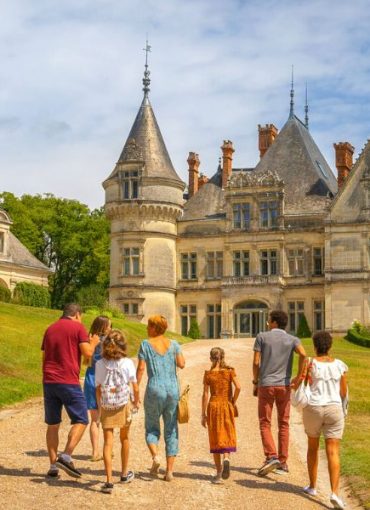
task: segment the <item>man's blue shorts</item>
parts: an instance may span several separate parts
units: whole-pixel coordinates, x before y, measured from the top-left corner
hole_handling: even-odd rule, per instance
[[[88,424],[88,417],[86,399],[80,385],[63,384],[55,383],[43,383],[44,393],[45,422],[49,425],[54,425],[59,424],[62,420],[62,408],[64,405],[72,424],[80,423],[83,424]]]

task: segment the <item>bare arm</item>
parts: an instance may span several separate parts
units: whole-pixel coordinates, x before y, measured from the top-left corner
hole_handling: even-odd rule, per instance
[[[134,401],[133,403],[134,407],[138,408],[140,403],[139,392],[139,386],[137,382],[132,382],[132,388],[134,397]]]
[[[342,399],[346,397],[347,395],[347,390],[348,386],[346,373],[344,373],[341,378],[340,381],[340,395]]]
[[[140,359],[138,363],[136,375],[137,381],[138,388],[140,384],[144,373],[145,371],[146,364],[145,360]]]
[[[90,335],[89,338],[89,342],[83,342],[79,344],[80,351],[84,358],[84,359],[88,359],[92,357],[94,353],[96,346],[99,344],[100,340],[98,336],[96,335]]]
[[[257,382],[255,383],[257,384],[258,383],[260,367],[261,355],[262,354],[258,351],[254,351],[253,364],[253,381]]]
[[[209,397],[209,386],[208,384],[204,384],[204,386],[202,398],[202,416],[201,420],[202,426],[206,428],[207,424],[207,409]]]
[[[239,396],[241,390],[241,386],[237,376],[235,375],[232,380],[234,386],[234,390],[232,398],[232,402],[235,404]]]
[[[300,344],[295,348],[295,352],[299,355],[299,361],[297,375],[296,377],[292,379],[291,384],[291,386],[295,389],[297,388],[301,381],[307,368],[305,361],[306,359],[306,352],[302,344]]]
[[[185,359],[182,353],[181,352],[176,355],[176,364],[178,368],[183,369],[185,366]]]

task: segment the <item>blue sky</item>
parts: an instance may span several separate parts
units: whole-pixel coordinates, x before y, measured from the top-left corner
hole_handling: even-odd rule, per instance
[[[150,98],[174,166],[181,177],[187,182],[187,157],[189,150],[199,153],[202,173],[212,175],[217,167],[222,141],[227,138],[235,142],[234,166],[254,166],[258,160],[257,124],[274,123],[280,130],[288,117],[291,64],[295,69],[295,113],[303,119],[305,81],[308,81],[311,134],[333,169],[334,165],[333,142],[350,141],[358,154],[370,135],[370,30],[370,12],[368,0],[345,1],[341,0],[253,0],[143,0],[135,2],[124,0],[0,0],[0,153],[1,189],[18,194],[51,192],[58,196],[77,199],[93,207],[103,205],[104,197],[101,182],[110,174],[120,153],[141,102],[145,37],[148,32],[152,51],[150,55],[151,85]]]

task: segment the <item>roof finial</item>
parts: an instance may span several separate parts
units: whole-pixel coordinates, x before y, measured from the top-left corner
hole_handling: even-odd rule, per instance
[[[292,75],[291,80],[290,103],[290,117],[293,117],[294,115],[294,67],[292,64]]]
[[[309,124],[308,109],[309,111],[308,102],[308,92],[307,83],[306,81],[305,98],[305,126],[308,130],[309,128]]]
[[[145,69],[144,73],[143,84],[144,98],[146,98],[147,97],[150,90],[149,86],[150,84],[150,80],[149,75],[150,77],[150,72],[148,69],[148,54],[151,50],[151,46],[148,43],[148,37],[146,40],[146,47],[142,50],[146,52],[145,63]]]

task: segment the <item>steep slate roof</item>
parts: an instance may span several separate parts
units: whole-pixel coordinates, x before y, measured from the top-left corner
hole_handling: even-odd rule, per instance
[[[222,171],[220,165],[217,171],[208,182],[203,185],[184,205],[184,212],[182,217],[179,221],[193,220],[196,219],[217,217],[221,215],[225,215],[225,207],[224,192],[221,187],[222,185]]]
[[[285,200],[285,213],[297,214],[322,211],[327,207],[328,197],[333,197],[337,191],[337,180],[306,127],[295,115],[291,115],[279,134],[255,168],[255,172],[259,174],[268,171],[275,171],[284,182]]]
[[[52,270],[45,265],[34,256],[10,231],[9,234],[9,247],[10,257],[9,262],[18,265],[22,266],[26,266],[32,268],[44,270],[46,272],[52,272]]]
[[[124,147],[118,161],[120,163],[128,161],[132,161],[130,146],[134,140],[141,153],[142,158],[145,163],[145,176],[168,178],[182,182],[175,170],[173,166],[161,133],[153,110],[147,95],[145,95],[139,110]]]

